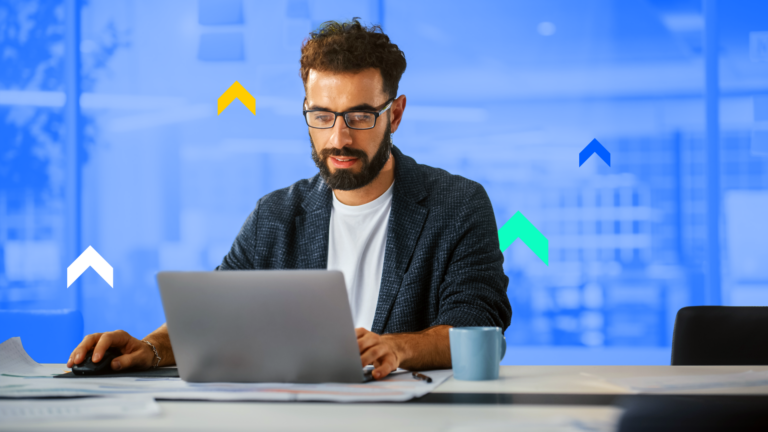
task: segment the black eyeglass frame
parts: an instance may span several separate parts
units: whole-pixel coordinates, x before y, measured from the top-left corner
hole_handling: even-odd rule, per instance
[[[335,125],[336,120],[338,116],[342,116],[347,127],[353,130],[369,130],[375,128],[378,117],[391,108],[391,106],[396,98],[394,97],[385,102],[386,106],[381,110],[377,112],[375,111],[359,110],[340,112],[334,112],[326,110],[303,110],[303,115],[308,127],[316,129],[332,129]],[[359,128],[351,127],[346,117],[347,114],[354,113],[359,113],[361,112],[375,115],[374,116],[374,122],[372,126],[368,128]],[[326,112],[334,114],[334,119],[332,125],[328,127],[321,127],[311,126],[307,118],[307,113],[311,112]]]

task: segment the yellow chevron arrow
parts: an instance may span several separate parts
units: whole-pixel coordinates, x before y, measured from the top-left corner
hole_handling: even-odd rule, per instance
[[[236,80],[233,85],[228,88],[218,99],[218,115],[232,103],[235,99],[239,99],[255,116],[256,104],[255,98]]]

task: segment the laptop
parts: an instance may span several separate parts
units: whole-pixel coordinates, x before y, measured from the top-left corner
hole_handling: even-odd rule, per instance
[[[359,383],[371,380],[362,367],[343,275],[340,271],[314,270],[243,270],[204,272],[160,272],[157,276],[171,342],[180,377],[188,382],[252,382],[317,383],[326,382]]]

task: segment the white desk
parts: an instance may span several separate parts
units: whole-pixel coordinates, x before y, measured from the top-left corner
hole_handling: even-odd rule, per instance
[[[768,366],[501,366],[500,379],[495,381],[486,381],[470,382],[451,379],[436,389],[435,393],[555,393],[578,394],[628,394],[632,392],[596,378],[610,379],[647,376],[727,374],[751,371],[768,371]],[[671,392],[665,392],[665,394],[759,394],[768,395],[768,386],[757,386],[753,387],[725,388]]]
[[[613,422],[621,412],[612,406],[508,405],[407,404],[262,403],[258,402],[183,402],[161,401],[162,416],[151,418],[77,421],[52,423],[22,424],[12,430],[102,431],[207,430],[331,431],[454,431],[471,430],[480,427],[487,432],[492,432],[504,423],[550,422],[554,419],[567,417],[587,422]],[[762,366],[732,367],[609,366],[503,366],[500,380],[484,382],[464,382],[451,379],[439,387],[435,393],[556,393],[579,394],[624,394],[626,390],[590,376],[610,378],[688,374],[693,375],[735,373],[751,370],[768,370]],[[768,394],[768,386],[684,392],[688,394]]]

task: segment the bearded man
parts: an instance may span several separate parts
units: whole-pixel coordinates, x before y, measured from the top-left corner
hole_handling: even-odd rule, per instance
[[[405,54],[377,27],[363,27],[356,19],[346,23],[328,22],[311,34],[302,47],[300,73],[305,89],[303,114],[308,128],[312,157],[320,173],[264,196],[258,201],[217,270],[270,269],[320,269],[339,270],[343,273],[358,340],[362,366],[374,364],[373,378],[380,379],[399,367],[414,370],[451,368],[449,333],[450,327],[478,326],[509,327],[512,311],[506,292],[509,279],[504,273],[494,214],[489,198],[481,184],[417,162],[394,146],[391,139],[405,117],[406,95],[397,95],[399,81],[406,68]],[[155,358],[160,357],[159,367],[176,364],[165,324],[141,341],[121,330],[88,335],[73,352],[67,366],[82,363],[87,351],[94,348],[93,361],[98,362],[110,346],[120,347],[123,355],[112,360],[112,369],[156,367]]]

